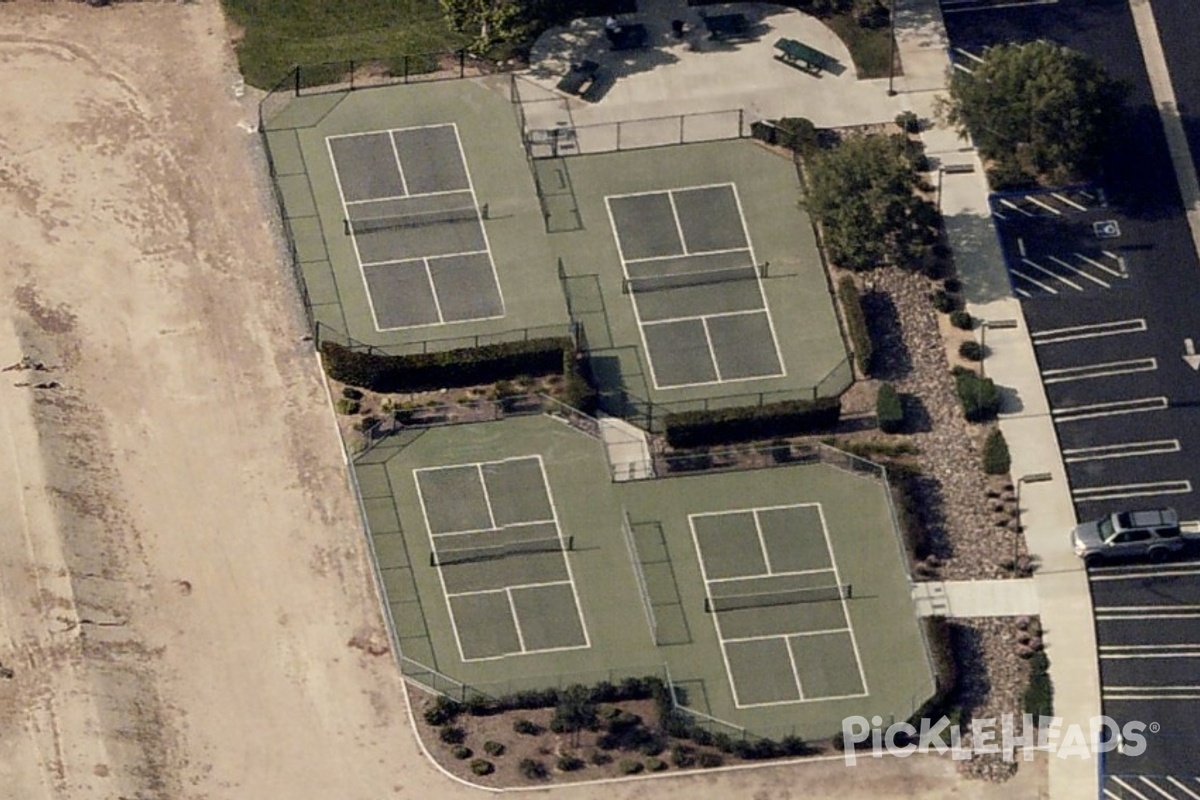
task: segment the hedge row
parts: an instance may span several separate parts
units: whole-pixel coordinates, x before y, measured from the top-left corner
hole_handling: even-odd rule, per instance
[[[699,447],[747,440],[794,436],[834,427],[840,418],[841,406],[839,398],[822,398],[815,401],[788,401],[752,407],[694,411],[669,414],[664,418],[666,439],[673,448]]]
[[[437,352],[397,356],[362,353],[333,342],[322,342],[321,349],[329,376],[340,382],[380,392],[410,392],[493,383],[526,375],[546,375],[574,371],[574,343],[566,337],[537,339]]]
[[[923,476],[915,467],[899,464],[893,464],[888,467],[889,482],[893,491],[900,530],[910,558],[917,561],[922,561],[932,553],[932,544],[927,527],[924,523],[923,515],[924,501],[918,488]]]
[[[895,434],[903,430],[905,421],[903,405],[900,397],[893,385],[885,382],[880,385],[877,396],[876,407],[877,424],[883,433]]]
[[[962,367],[956,367],[953,371],[958,396],[966,419],[970,422],[983,422],[995,419],[999,412],[1001,404],[1001,398],[998,390],[991,378],[982,377],[973,371]]]
[[[1034,716],[1035,724],[1040,724],[1040,717],[1053,717],[1053,687],[1049,673],[1049,660],[1044,651],[1037,651],[1030,660],[1031,672],[1028,686],[1024,696],[1024,711]]]
[[[853,349],[856,364],[862,376],[869,374],[873,355],[873,345],[858,290],[853,278],[847,275],[839,280],[837,294],[842,307]]]

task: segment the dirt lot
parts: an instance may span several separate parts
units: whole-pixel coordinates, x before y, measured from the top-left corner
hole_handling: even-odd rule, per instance
[[[483,796],[438,774],[417,748],[392,660],[378,653],[384,637],[327,399],[268,223],[270,206],[254,138],[241,126],[253,120],[253,97],[235,99],[233,61],[216,0],[185,4],[141,3],[95,10],[82,3],[0,2],[0,366],[25,365],[0,374],[0,661],[13,673],[0,683],[0,797],[23,798],[423,798]],[[847,770],[835,764],[684,778],[698,800],[735,796],[784,799],[800,788],[811,797],[986,797],[992,787],[956,782],[951,764],[908,760]],[[680,789],[680,783],[652,781],[614,790],[580,786],[565,793],[580,799],[648,797]],[[908,788],[896,795],[898,773],[910,777]],[[1023,770],[1017,781],[1030,782],[1041,770]]]

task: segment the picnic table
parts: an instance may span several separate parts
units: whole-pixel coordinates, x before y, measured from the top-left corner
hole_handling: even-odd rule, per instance
[[[594,85],[598,77],[600,66],[597,62],[585,60],[578,63],[571,64],[569,71],[557,84],[557,90],[573,95],[582,96]]]
[[[702,16],[703,21],[709,33],[709,38],[715,40],[723,40],[741,37],[746,35],[750,28],[749,21],[743,13],[729,13],[720,15],[708,16]]]
[[[646,46],[649,38],[647,27],[643,24],[637,23],[623,24],[613,28],[606,28],[606,35],[610,43],[611,49],[615,51],[637,49]]]
[[[831,70],[838,63],[836,59],[796,40],[781,38],[774,44],[774,48],[780,52],[774,57],[787,65],[815,73]]]

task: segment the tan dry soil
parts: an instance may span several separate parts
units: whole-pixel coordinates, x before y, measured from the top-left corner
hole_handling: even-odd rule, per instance
[[[379,647],[385,638],[327,399],[270,226],[270,203],[256,137],[244,129],[254,118],[251,96],[237,100],[229,35],[215,0],[192,3],[138,3],[95,10],[80,2],[0,2],[0,365],[45,366],[0,372],[0,663],[14,672],[0,683],[0,798],[343,799],[482,797],[436,771],[415,743],[394,663]],[[687,790],[694,799],[1037,797],[1041,769],[1021,770],[1018,787],[964,783],[948,762],[908,759],[854,768],[819,764],[565,790],[573,800],[649,798]]]

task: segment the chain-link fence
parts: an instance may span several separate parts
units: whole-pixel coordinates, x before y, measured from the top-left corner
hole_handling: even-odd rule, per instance
[[[693,143],[739,139],[749,134],[742,108],[708,112],[695,112],[676,115],[566,127],[525,130],[526,142],[532,158],[547,158],[604,153]]]

